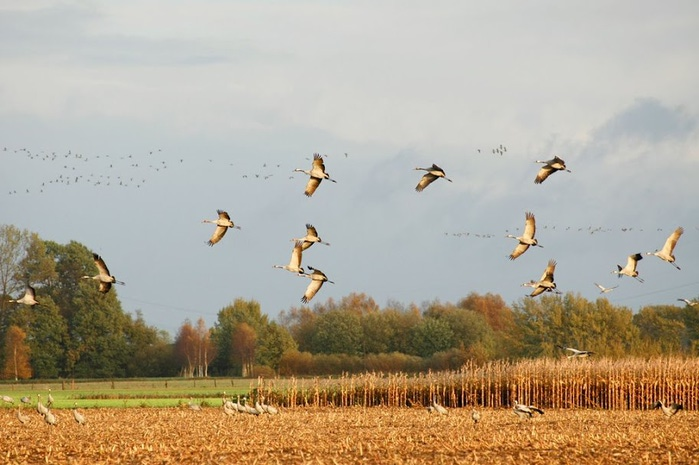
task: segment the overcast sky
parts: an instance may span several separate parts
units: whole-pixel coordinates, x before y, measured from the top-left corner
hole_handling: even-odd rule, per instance
[[[299,303],[309,280],[271,266],[289,262],[293,238],[305,235],[305,223],[313,223],[329,246],[315,245],[304,253],[303,264],[320,268],[335,284],[325,284],[311,304],[363,291],[384,307],[391,299],[405,304],[431,301],[454,302],[471,292],[500,294],[511,305],[529,292],[521,283],[540,278],[549,259],[557,260],[557,288],[594,300],[600,295],[593,282],[620,288],[607,295],[611,302],[637,310],[648,304],[678,304],[677,297],[699,297],[699,4],[695,1],[483,2],[337,1],[131,1],[109,2],[7,0],[0,7],[0,222],[36,232],[44,239],[65,243],[75,239],[103,256],[115,277],[128,283],[116,290],[126,312],[142,311],[147,323],[174,333],[186,318],[214,323],[218,311],[238,297],[257,300],[271,318]],[[638,264],[643,283],[610,274],[631,253],[656,251],[678,225],[686,229],[675,250],[680,271],[650,255]],[[505,234],[521,235],[526,210],[536,215],[540,245],[512,262],[507,257],[517,243]],[[303,195],[307,178],[293,168],[310,169],[313,152],[326,153],[325,168],[338,183],[323,182],[311,199]],[[200,221],[216,218],[216,209],[226,209],[242,230],[232,230],[213,248],[205,244],[215,227]],[[561,156],[572,172],[557,172],[539,186],[532,182],[540,166],[533,161]],[[438,180],[419,194],[414,189],[422,174],[412,168],[439,164],[454,183]],[[492,154],[501,145],[508,151]]]

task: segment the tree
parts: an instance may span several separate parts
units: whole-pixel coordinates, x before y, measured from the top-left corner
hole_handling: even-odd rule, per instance
[[[240,323],[247,323],[255,332],[257,340],[262,340],[259,336],[263,335],[269,324],[268,316],[262,314],[260,305],[257,301],[238,298],[230,305],[220,310],[218,314],[218,318],[211,331],[211,340],[215,346],[217,355],[211,364],[211,369],[220,374],[239,373],[243,372],[243,367],[240,363],[240,357],[233,345],[234,337],[234,332]]]
[[[268,366],[278,372],[281,361],[285,353],[297,350],[297,345],[287,330],[282,326],[272,321],[259,336],[256,353],[256,364]]]
[[[5,341],[4,350],[5,360],[2,372],[2,378],[18,380],[31,378],[32,373],[29,360],[30,350],[25,341],[27,336],[24,331],[16,325],[11,325],[5,337]]]
[[[690,343],[682,309],[675,306],[649,306],[641,309],[633,318],[634,325],[639,328],[641,339],[645,353],[666,354],[679,354],[690,349]]]
[[[427,317],[413,327],[411,337],[412,355],[417,355],[423,357],[429,357],[438,352],[445,351],[454,346],[454,335],[448,324],[445,320]]]
[[[129,320],[126,329],[127,346],[130,354],[127,360],[126,371],[126,377],[173,376],[177,374],[177,369],[174,358],[173,347],[169,334],[165,331],[159,330],[146,324],[140,311],[136,311],[136,316],[135,320],[129,316]]]
[[[317,322],[320,315],[307,306],[301,307],[292,307],[288,312],[282,311],[279,317],[281,323],[291,335],[297,344],[300,351],[311,351],[313,344],[313,337],[316,331]]]
[[[197,341],[198,337],[195,330],[190,321],[187,318],[178,331],[175,342],[175,352],[178,360],[182,368],[182,373],[184,377],[193,377],[195,372],[195,365],[197,357]]]
[[[362,345],[363,333],[360,318],[358,314],[344,310],[333,310],[320,316],[318,320],[312,342],[312,353],[341,354],[358,355],[364,352]]]
[[[12,225],[0,225],[0,293],[4,296],[16,294],[24,290],[24,282],[17,282],[17,277],[23,275],[21,264],[29,241],[29,234],[27,230],[22,231]],[[6,304],[5,298],[1,303],[3,310]]]
[[[59,309],[50,296],[42,296],[41,305],[36,306],[27,312],[28,320],[25,324],[29,338],[28,343],[32,354],[31,361],[34,376],[38,378],[55,378],[66,374],[67,357],[66,348],[68,344],[69,336],[67,323],[60,313]]]
[[[254,328],[245,322],[241,322],[236,325],[232,334],[232,354],[235,358],[234,363],[239,361],[241,368],[241,375],[244,377],[251,375],[253,371],[255,359],[255,352],[257,340],[257,334]]]

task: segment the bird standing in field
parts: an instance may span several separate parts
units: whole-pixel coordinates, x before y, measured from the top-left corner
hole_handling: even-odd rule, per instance
[[[278,409],[271,405],[267,404],[264,403],[264,399],[263,397],[262,402],[259,406],[260,407],[262,412],[272,415],[275,415],[279,413]],[[258,405],[256,402],[256,407],[257,409]]]
[[[430,413],[437,413],[440,415],[446,415],[448,412],[446,408],[439,404],[436,400],[436,396],[433,396],[431,405],[427,408]]]
[[[37,405],[36,409],[39,414],[43,416],[48,412],[48,408],[42,404],[41,399],[41,395],[37,393],[38,402],[37,400]]]
[[[313,195],[323,179],[326,179],[335,183],[337,182],[329,177],[331,176],[325,171],[325,167],[322,156],[318,153],[314,153],[313,158],[313,162],[311,170],[304,170],[300,168],[295,169],[294,172],[302,172],[309,176],[309,177],[304,194],[309,197]]]
[[[74,403],[73,412],[73,416],[75,420],[79,425],[83,425],[86,421],[84,415],[77,410],[77,403]]]
[[[214,224],[217,226],[207,244],[210,246],[212,246],[220,241],[226,233],[229,228],[234,228],[240,230],[240,226],[236,226],[230,218],[229,214],[225,211],[217,209],[218,218],[214,220],[210,220],[206,219],[201,222]]]
[[[316,294],[320,289],[325,281],[334,284],[334,282],[329,280],[325,274],[318,269],[308,266],[308,268],[313,271],[310,274],[304,273],[299,274],[299,276],[304,276],[312,279],[306,290],[301,300],[302,303],[308,303]]]
[[[528,286],[534,288],[529,297],[534,297],[546,292],[553,292],[560,293],[556,289],[556,285],[554,281],[554,276],[555,268],[557,264],[556,261],[551,259],[548,263],[546,268],[539,281],[531,281],[528,283],[524,283],[523,286]]]
[[[658,401],[654,406],[655,409],[660,408],[666,417],[671,417],[677,413],[678,411],[683,409],[683,405],[676,403],[672,403],[666,406],[662,401]]]
[[[596,287],[600,289],[600,294],[603,294],[608,293],[612,291],[618,287],[619,286],[615,286],[608,288],[603,286],[597,283],[593,283]]]
[[[30,422],[30,417],[26,415],[24,415],[21,411],[21,403],[19,407],[18,405],[17,417],[19,421],[23,424],[26,424],[29,420]]]
[[[474,426],[477,425],[481,418],[481,414],[477,410],[473,409],[472,408],[471,417],[474,423]]]
[[[646,255],[654,255],[663,260],[666,261],[672,265],[677,269],[680,270],[680,268],[675,262],[675,258],[673,254],[674,249],[681,235],[683,234],[684,230],[682,227],[678,227],[667,239],[662,249],[658,250],[654,252],[647,252]]]
[[[527,251],[530,246],[544,247],[539,245],[537,239],[534,238],[536,231],[535,217],[533,213],[529,212],[525,212],[525,226],[523,235],[518,237],[510,234],[506,235],[506,237],[517,239],[518,243],[514,250],[509,256],[509,260],[514,260]]]
[[[195,403],[192,397],[190,397],[190,399],[188,403],[189,408],[192,410],[198,411],[202,411],[202,408],[200,404]]]
[[[624,275],[634,278],[643,284],[643,279],[638,276],[639,274],[637,270],[637,262],[643,259],[643,256],[639,253],[629,255],[626,266],[622,268],[620,265],[617,265],[617,270],[612,271],[612,273],[617,274],[619,278]]]
[[[116,280],[116,278],[111,275],[105,263],[101,257],[97,254],[93,252],[93,259],[97,268],[99,273],[93,276],[83,276],[82,279],[91,279],[99,281],[99,292],[103,293],[107,293],[111,288],[112,283],[120,284],[121,285],[125,285],[125,283],[121,281]]]
[[[27,285],[24,296],[22,298],[15,300],[10,299],[9,302],[19,303],[31,306],[38,305],[39,303],[35,297],[35,291],[33,287],[29,285]]]
[[[307,234],[303,238],[293,239],[291,240],[295,242],[298,241],[302,241],[302,250],[306,250],[316,243],[320,243],[329,246],[330,243],[322,241],[317,232],[316,228],[310,224],[306,224]]]
[[[51,393],[51,389],[49,387],[47,398],[47,402],[46,406],[49,408],[52,407],[53,403],[54,403],[54,399]]]
[[[416,192],[421,192],[429,185],[434,181],[440,177],[452,183],[452,180],[446,177],[444,170],[435,164],[432,164],[432,166],[428,168],[423,168],[417,167],[413,169],[417,170],[421,170],[427,172],[421,179],[415,188]]]
[[[564,171],[571,172],[566,166],[564,160],[556,156],[550,160],[536,160],[536,163],[543,163],[544,165],[539,171],[536,177],[534,182],[537,184],[541,184],[553,173],[557,171]]]
[[[532,405],[526,406],[528,405],[520,404],[514,399],[514,404],[513,411],[518,417],[531,419],[534,413],[538,413],[542,415],[544,414],[544,411]]]
[[[566,356],[568,357],[566,358],[581,358],[588,357],[594,354],[594,352],[590,351],[580,350],[570,347],[566,347],[559,345],[557,345],[557,347],[563,350],[571,352],[571,354]]]
[[[54,427],[57,423],[57,419],[53,413],[49,410],[48,409],[44,415],[44,419],[46,423]]]
[[[298,274],[303,274],[304,270],[302,266],[301,267],[302,259],[303,241],[297,240],[294,247],[292,251],[291,257],[288,265],[273,265],[274,268],[278,268],[283,269]]]

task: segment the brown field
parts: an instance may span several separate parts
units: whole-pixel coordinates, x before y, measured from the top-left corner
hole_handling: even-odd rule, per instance
[[[624,464],[649,463],[678,464],[699,463],[699,412],[682,411],[672,418],[665,418],[659,410],[626,411],[550,409],[531,420],[521,420],[508,409],[481,409],[483,420],[475,427],[468,408],[452,409],[444,417],[429,413],[423,408],[348,407],[344,408],[303,408],[285,409],[277,416],[224,415],[222,409],[211,407],[199,412],[183,408],[81,409],[89,423],[81,426],[75,423],[69,410],[55,410],[59,424],[50,428],[34,410],[24,409],[32,421],[23,425],[17,419],[16,410],[1,410],[0,462],[7,464],[53,463],[58,464],[263,464],[267,463],[300,464],[370,463],[387,464],[459,463]]]

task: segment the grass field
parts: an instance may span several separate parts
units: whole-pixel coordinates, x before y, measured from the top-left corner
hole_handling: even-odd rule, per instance
[[[8,395],[14,398],[16,406],[22,396],[30,397],[34,406],[37,401],[37,394],[41,395],[42,403],[46,403],[49,388],[54,400],[54,409],[72,408],[75,403],[84,408],[109,407],[123,408],[134,407],[175,407],[184,402],[188,402],[191,396],[199,403],[211,406],[220,406],[223,392],[230,396],[245,395],[258,385],[258,380],[209,378],[204,379],[158,378],[159,379],[99,381],[63,381],[0,384],[0,395]]]
[[[680,464],[699,463],[699,413],[682,411],[670,419],[656,411],[549,410],[531,420],[521,420],[509,409],[481,409],[482,419],[478,425],[473,424],[469,408],[451,409],[444,417],[429,413],[423,408],[305,408],[283,409],[279,415],[225,415],[220,407],[205,408],[198,412],[185,407],[173,408],[88,408],[80,409],[87,419],[86,425],[77,425],[69,410],[56,411],[58,425],[49,427],[35,411],[25,411],[32,419],[25,425],[16,420],[16,410],[0,409],[3,433],[0,437],[1,461],[6,464],[60,463],[83,464],[126,463],[151,464],[255,464],[275,463],[292,464],[351,464],[358,463],[393,464],[458,463],[490,464],[507,463],[548,464]]]

